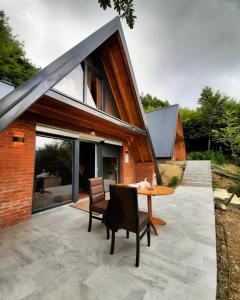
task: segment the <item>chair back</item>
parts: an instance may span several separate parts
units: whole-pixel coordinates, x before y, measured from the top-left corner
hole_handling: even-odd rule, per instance
[[[138,202],[137,189],[134,187],[123,186],[115,185],[110,185],[110,201],[113,201],[112,205],[113,204],[117,213],[118,225],[119,230],[120,228],[135,232],[138,230],[139,221],[138,210]]]
[[[90,204],[94,204],[98,202],[106,200],[105,199],[105,195],[104,186],[103,177],[99,177],[95,178],[90,178],[89,181],[89,190]]]

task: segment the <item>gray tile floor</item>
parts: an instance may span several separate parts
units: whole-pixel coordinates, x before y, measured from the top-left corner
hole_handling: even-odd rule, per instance
[[[154,198],[153,205],[155,214],[167,219],[168,225],[159,227],[159,236],[152,235],[152,243],[150,248],[146,246],[146,239],[142,239],[141,250],[140,268],[135,268],[135,239],[133,233],[127,241],[124,230],[117,233],[115,251],[113,256],[109,256],[110,242],[105,239],[105,228],[100,222],[94,221],[92,233],[87,233],[88,215],[76,209],[66,206],[44,212],[33,216],[31,221],[4,229],[0,231],[0,300],[35,299],[62,299],[113,300],[117,299],[126,300],[185,299],[183,300],[215,299],[216,287],[216,263],[215,226],[212,189],[208,187],[189,187],[183,186],[176,189],[175,195]],[[146,208],[146,197],[141,197],[138,202],[142,208]]]

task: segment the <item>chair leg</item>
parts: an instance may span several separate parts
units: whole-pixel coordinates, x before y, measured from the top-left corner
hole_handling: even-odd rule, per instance
[[[107,240],[109,240],[110,236],[110,231],[106,226],[107,234]]]
[[[128,240],[129,236],[129,231],[127,229],[126,233],[126,237]]]
[[[89,221],[88,232],[92,231],[91,230],[92,224],[92,213],[90,210],[89,215]]]
[[[116,231],[112,230],[112,234],[111,245],[111,249],[110,254],[113,255],[114,253],[115,239],[115,232]]]
[[[136,262],[135,266],[137,267],[139,266],[140,256],[140,237],[139,233],[136,233]]]
[[[150,248],[150,238],[151,240],[150,235],[151,237],[150,223],[147,224],[148,231],[147,232],[147,237],[148,245]]]

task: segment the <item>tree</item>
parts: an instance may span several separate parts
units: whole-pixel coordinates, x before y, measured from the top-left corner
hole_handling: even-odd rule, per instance
[[[196,151],[205,150],[204,147],[206,136],[203,126],[202,120],[201,117],[201,113],[199,110],[195,110],[184,108],[180,110],[180,112],[182,121],[182,125],[183,129],[185,142],[187,150],[188,151]]]
[[[170,104],[167,100],[163,100],[156,98],[158,97],[152,97],[148,92],[145,96],[143,93],[140,97],[143,105],[144,111],[147,112],[153,111],[160,108],[170,106]]]
[[[219,128],[214,130],[213,133],[214,137],[217,142],[221,143],[226,146],[225,147],[230,149],[231,154],[234,160],[238,163],[240,162],[240,133],[239,135],[240,129],[240,120],[239,115],[237,115],[235,111],[227,110],[224,115],[223,118],[222,123],[222,127]]]
[[[0,75],[7,78],[11,80],[14,85],[18,85],[29,78],[37,72],[38,70],[31,62],[30,60],[26,58],[26,55],[24,51],[24,44],[17,39],[17,36],[12,33],[12,30],[8,23],[8,19],[3,11],[0,10]]]
[[[136,17],[134,14],[134,9],[133,0],[98,0],[98,2],[103,9],[106,10],[107,8],[111,8],[113,4],[113,6],[115,11],[117,11],[118,15],[122,18],[126,20],[126,22],[131,29],[133,28],[135,21]]]
[[[211,148],[211,143],[213,134],[212,133],[213,130],[219,127],[220,124],[226,108],[226,103],[229,98],[223,95],[218,91],[217,92],[213,92],[213,90],[209,87],[207,86],[203,88],[200,98],[198,100],[198,104],[200,104],[199,111],[201,113],[201,117],[203,129],[205,132],[208,138],[208,145],[207,149],[210,150]]]

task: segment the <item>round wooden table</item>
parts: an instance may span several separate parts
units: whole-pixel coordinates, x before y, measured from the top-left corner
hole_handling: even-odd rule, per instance
[[[138,190],[138,194],[145,195],[147,196],[148,210],[148,211],[150,218],[151,227],[152,227],[155,234],[158,235],[156,225],[166,225],[166,221],[158,217],[152,215],[152,196],[158,196],[165,195],[169,195],[174,193],[174,189],[169,187],[159,186],[157,186],[157,187],[153,189],[143,188],[139,188]]]

